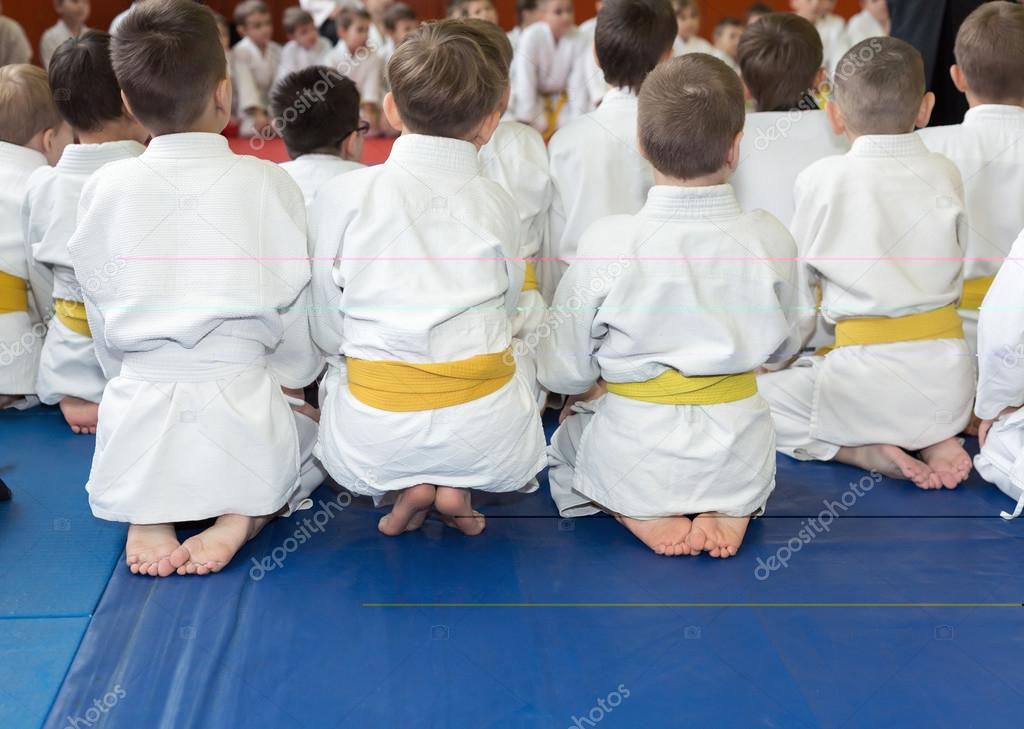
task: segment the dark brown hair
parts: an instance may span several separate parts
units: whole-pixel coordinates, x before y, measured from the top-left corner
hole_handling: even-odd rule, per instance
[[[610,85],[638,92],[646,76],[672,47],[676,34],[675,14],[669,0],[606,0],[598,14],[595,35],[595,47],[598,60],[606,80]]]
[[[91,30],[76,38],[70,38],[59,46],[53,55],[48,68],[48,74],[56,105],[61,115],[74,129],[89,132],[99,130],[105,123],[120,119],[124,112],[120,88],[111,63],[110,54],[111,36],[105,32]]]
[[[810,22],[794,13],[770,13],[745,29],[738,46],[737,55],[743,81],[755,102],[758,111],[786,111],[817,107],[810,99],[817,75],[823,64],[823,47],[820,35]]]
[[[955,46],[955,58],[964,75],[972,93],[989,102],[1009,102],[1017,104],[1024,100],[1024,7],[1015,3],[1001,1],[986,3],[971,13],[961,26],[957,35]]]
[[[385,28],[390,31],[394,31],[401,20],[417,21],[417,16],[414,9],[405,3],[398,2],[390,6],[383,14],[382,21]]]
[[[274,87],[271,97],[271,112],[274,118],[272,127],[282,136],[291,158],[320,151],[336,151],[341,142],[359,127],[360,96],[354,82],[327,66],[314,66],[289,74]]]

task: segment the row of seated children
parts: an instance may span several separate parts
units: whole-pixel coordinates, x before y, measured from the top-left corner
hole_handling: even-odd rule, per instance
[[[732,556],[774,487],[774,449],[801,459],[845,461],[930,488],[953,488],[967,476],[971,463],[955,437],[966,425],[975,391],[973,366],[954,306],[962,301],[962,268],[974,245],[995,245],[1004,255],[1024,223],[1014,206],[998,207],[976,189],[996,185],[985,159],[1019,185],[1024,162],[1008,140],[1021,135],[1024,8],[1000,1],[983,6],[959,31],[955,73],[974,109],[963,125],[942,132],[949,153],[966,171],[927,149],[913,129],[926,123],[930,107],[919,56],[903,42],[875,38],[852,50],[834,80],[835,100],[824,113],[810,108],[822,64],[819,38],[807,22],[790,14],[763,18],[740,44],[740,66],[752,94],[765,110],[744,117],[742,86],[726,65],[700,54],[671,61],[673,9],[664,0],[607,0],[594,31],[597,55],[614,92],[598,109],[557,131],[549,147],[550,210],[540,258],[561,261],[539,275],[555,292],[536,353],[511,345],[527,275],[528,231],[546,211],[527,216],[525,159],[540,189],[544,157],[520,150],[504,160],[498,133],[543,151],[535,130],[498,123],[508,95],[508,44],[492,23],[431,24],[395,51],[383,112],[403,134],[389,163],[336,176],[314,193],[309,236],[313,254],[312,314],[306,323],[307,272],[288,264],[307,250],[303,196],[262,164],[233,157],[211,134],[172,134],[218,130],[231,99],[208,56],[190,62],[210,90],[171,116],[191,87],[159,100],[147,84],[169,52],[126,37],[114,43],[114,69],[133,113],[156,137],[141,160],[115,163],[91,178],[69,247],[78,282],[106,261],[131,259],[117,285],[81,286],[97,358],[107,376],[89,496],[98,516],[133,522],[128,553],[133,570],[156,574],[215,572],[276,511],[301,507],[321,468],[311,454],[316,415],[293,399],[295,428],[275,426],[281,407],[248,419],[239,397],[270,397],[266,370],[284,387],[298,388],[315,378],[321,362],[303,326],[327,358],[317,459],[342,486],[396,505],[380,527],[388,535],[416,528],[432,507],[466,534],[484,529],[465,489],[529,490],[541,465],[536,384],[572,396],[549,451],[553,497],[565,516],[607,510],[657,553]],[[978,469],[1012,496],[1021,492],[1016,467],[1024,432],[1013,410],[1024,401],[1024,385],[1000,360],[1024,339],[1014,268],[1007,264],[992,285],[1003,306],[981,313],[977,412],[985,442]],[[760,155],[786,159],[808,136],[829,134],[821,115],[851,148],[797,170],[785,167],[744,182],[769,193],[795,182],[790,220],[742,208],[727,179]],[[232,488],[199,498],[204,483],[234,483],[239,441],[209,442],[209,434],[250,434],[261,427],[259,478],[274,493],[261,501]],[[36,167],[58,146],[61,124],[45,119],[0,150],[15,159],[14,143],[34,147]],[[741,130],[760,114],[782,114],[790,125],[766,146],[744,156]],[[832,352],[796,358],[811,335],[819,311],[836,329]],[[214,271],[179,253],[175,232],[149,233],[170,214],[201,258],[232,261]],[[173,521],[220,516],[209,532],[178,545]],[[164,0],[129,24],[169,23],[188,3]],[[174,456],[187,448],[217,480],[191,469],[172,484]],[[967,222],[999,217],[1001,240],[972,241]],[[253,221],[241,196],[259,178],[266,217]],[[342,135],[305,146],[313,153],[354,144],[351,112]],[[256,246],[272,228],[273,249],[238,263],[238,246]],[[195,155],[188,172],[171,159]],[[684,326],[664,327],[665,311]]]

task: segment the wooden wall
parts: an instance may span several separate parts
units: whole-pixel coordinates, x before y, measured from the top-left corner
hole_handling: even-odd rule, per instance
[[[31,41],[36,45],[44,30],[56,21],[51,1],[47,0],[2,0],[3,13],[17,20],[24,26]],[[702,35],[709,35],[718,20],[730,14],[742,18],[753,0],[703,0]],[[128,0],[92,0],[91,27],[106,29],[115,15],[130,4]],[[436,18],[442,15],[447,4],[446,0],[405,0],[416,9],[421,18]],[[515,0],[495,0],[503,26],[511,28],[515,21]],[[594,0],[576,0],[577,22],[594,16]],[[229,18],[237,0],[208,0],[207,4]],[[844,15],[849,16],[858,11],[858,0],[838,0],[837,10]],[[268,0],[278,22],[285,7],[297,4],[297,0]],[[790,0],[765,0],[779,10],[788,10]]]

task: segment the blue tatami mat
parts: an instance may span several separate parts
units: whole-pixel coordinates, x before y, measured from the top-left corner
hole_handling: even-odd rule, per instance
[[[798,464],[781,457],[778,484],[767,517],[753,522],[740,555],[730,560],[656,557],[609,517],[559,520],[546,494],[479,501],[490,522],[482,538],[466,538],[432,519],[419,532],[388,540],[376,532],[380,512],[320,489],[313,511],[269,525],[220,576],[146,579],[116,568],[45,726],[57,729],[104,697],[117,699],[90,727],[308,728],[619,727],[1019,727],[1024,709],[1024,687],[1019,680],[1024,651],[1024,525],[997,517],[1009,500],[976,478],[954,492],[922,492],[903,482],[859,483],[864,473],[840,466]]]

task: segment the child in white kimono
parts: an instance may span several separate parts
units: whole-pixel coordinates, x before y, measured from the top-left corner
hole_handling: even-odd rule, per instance
[[[747,115],[739,164],[731,182],[743,210],[763,209],[788,225],[794,213],[793,187],[798,175],[812,163],[825,157],[844,153],[850,149],[846,138],[833,131],[823,110],[818,109],[818,93],[825,77],[820,37],[812,24],[795,14],[773,12],[746,30],[739,45],[739,58],[742,78],[757,111]]]
[[[386,39],[385,44],[378,53],[386,64],[394,50],[402,41],[420,25],[415,10],[405,3],[394,3],[384,12],[382,20]]]
[[[846,40],[851,46],[869,38],[886,36],[890,35],[890,19],[888,9],[887,0],[860,0],[861,11],[850,18],[846,25]]]
[[[380,112],[384,80],[384,66],[380,55],[368,43],[371,22],[370,15],[366,11],[345,9],[337,18],[339,40],[324,63],[353,81],[360,94],[362,115],[369,121],[371,134],[377,134],[381,129]]]
[[[64,148],[73,138],[71,129],[58,113],[45,72],[41,68],[24,64],[12,64],[0,68],[0,409],[11,407],[23,408],[38,403],[34,394],[40,354],[51,304],[52,276],[42,267],[34,265],[24,234],[21,212],[31,174],[39,168],[57,163]]]
[[[548,149],[553,190],[548,239],[549,246],[540,275],[544,297],[550,301],[560,277],[576,253],[579,238],[593,222],[607,215],[636,213],[642,206],[650,187],[654,184],[653,169],[637,148],[637,92],[649,72],[659,63],[671,57],[674,32],[672,7],[664,0],[644,0],[629,2],[605,0],[594,40],[600,64],[611,88],[598,108],[561,129],[552,138]]]
[[[79,37],[88,29],[85,24],[90,14],[90,4],[88,0],[55,0],[55,9],[60,18],[56,24],[45,31],[40,39],[40,57],[44,68],[48,68],[51,58],[58,47],[66,40]]]
[[[1010,2],[992,2],[983,5],[972,13],[960,27],[955,47],[957,64],[950,69],[954,83],[967,97],[970,107],[962,124],[923,129],[918,133],[929,149],[950,158],[958,167],[962,176],[969,224],[964,273],[964,293],[960,305],[968,345],[975,353],[978,310],[992,281],[1017,234],[1024,228],[1024,61],[1024,7]]]
[[[654,552],[667,556],[709,554],[723,559],[737,554],[750,518],[761,513],[775,485],[775,442],[770,409],[758,393],[754,371],[769,361],[784,361],[797,351],[799,317],[795,243],[783,224],[761,210],[743,214],[726,179],[737,164],[744,117],[743,89],[737,75],[724,63],[701,53],[672,60],[651,72],[640,92],[640,145],[655,168],[656,183],[639,213],[605,218],[589,228],[580,243],[581,258],[571,264],[558,289],[549,316],[552,336],[543,344],[538,368],[541,381],[555,392],[588,393],[556,431],[549,452],[551,492],[561,514],[568,517],[608,511]]]
[[[846,52],[850,46],[845,37],[845,21],[840,17],[830,12],[834,3],[827,0],[790,0],[792,10],[797,14],[812,23],[819,33],[823,47],[824,64],[827,71],[830,75],[835,71],[838,61]]]
[[[315,66],[289,75],[276,86],[271,97],[275,128],[283,139],[292,161],[281,164],[302,190],[307,209],[311,211],[318,189],[333,177],[362,168],[363,137],[367,130],[359,116],[360,104],[358,91],[351,80],[324,66]]]
[[[87,489],[95,517],[130,523],[125,554],[132,573],[156,576],[218,572],[271,518],[309,505],[308,496],[324,476],[311,454],[317,435],[316,412],[297,398],[322,369],[322,360],[310,338],[307,307],[309,272],[302,194],[285,172],[272,163],[232,153],[220,131],[229,119],[231,90],[214,15],[191,0],[149,0],[138,5],[119,27],[112,51],[113,66],[130,112],[155,136],[141,157],[110,163],[91,176],[82,193],[78,224],[68,246],[80,281],[110,261],[123,261],[123,268],[82,291],[97,355],[106,373],[120,372],[107,383],[101,404],[95,451]],[[214,518],[213,526],[179,544],[174,523]]]
[[[744,32],[743,24],[736,17],[725,17],[715,27],[713,36],[714,46],[711,54],[725,63],[736,73],[741,73],[737,61],[738,45]]]
[[[283,27],[289,39],[282,49],[276,76],[276,82],[297,71],[322,64],[332,49],[331,43],[324,37],[319,34],[312,15],[298,7],[287,8],[283,17]]]
[[[699,35],[701,15],[700,8],[697,0],[671,0],[676,18],[676,27],[677,35],[673,44],[673,55],[678,56],[693,53],[703,53],[712,54],[714,47],[709,42]]]
[[[785,370],[760,377],[759,387],[772,408],[780,452],[801,460],[835,460],[911,481],[923,489],[954,488],[970,473],[971,461],[956,437],[968,422],[973,398],[973,367],[955,306],[960,296],[967,227],[960,174],[948,159],[929,152],[913,129],[927,123],[935,98],[926,92],[921,54],[901,40],[875,37],[853,48],[840,64],[847,70],[836,76],[835,101],[826,110],[836,131],[845,133],[852,142],[851,152],[817,161],[797,177],[792,230],[800,250],[801,308],[807,315],[806,336],[811,333],[819,287],[821,314],[835,326],[836,341],[830,353],[802,358]]]
[[[481,174],[478,152],[499,122],[499,103],[507,85],[507,72],[494,59],[500,51],[482,49],[492,42],[485,20],[443,20],[422,26],[397,48],[387,67],[392,88],[383,101],[388,121],[401,132],[386,163],[350,173],[323,186],[314,205],[311,226],[315,241],[312,327],[316,341],[328,354],[330,366],[322,398],[322,429],[317,451],[335,481],[356,493],[373,496],[377,503],[394,500],[393,510],[379,521],[380,532],[393,536],[419,528],[431,507],[466,535],[480,534],[486,523],[471,507],[470,489],[505,492],[536,489],[533,478],[545,465],[543,432],[530,385],[532,373],[523,371],[512,350],[512,320],[525,276],[518,238],[521,223],[514,202],[501,187]]]
[[[590,48],[574,23],[573,0],[539,0],[538,7],[542,13],[541,20],[523,29],[517,43],[512,76],[513,84],[512,95],[515,105],[513,113],[516,120],[532,126],[549,138],[557,130],[586,111],[587,95],[584,75],[577,70]]]
[[[273,40],[273,26],[269,6],[261,0],[246,0],[236,7],[234,16],[237,32],[244,37],[232,48],[232,79],[240,117],[239,135],[247,137],[263,134],[270,125],[269,108],[269,95],[277,76],[283,48]]]
[[[594,44],[597,21],[597,15],[579,24],[579,32],[587,49],[584,53],[582,61],[574,72],[582,74],[582,87],[586,89],[587,99],[583,110],[588,112],[596,109],[609,89],[603,72],[598,64]],[[599,14],[603,3],[599,0],[595,4],[595,12]]]
[[[107,379],[95,354],[81,288],[96,286],[118,268],[116,263],[88,273],[80,282],[76,277],[67,244],[74,232],[82,188],[93,173],[109,162],[140,156],[149,133],[126,111],[110,60],[110,37],[106,32],[88,31],[82,37],[65,42],[54,54],[49,69],[51,88],[68,90],[55,98],[56,105],[77,136],[79,143],[68,145],[55,167],[42,167],[31,176],[23,209],[25,236],[36,262],[53,271],[53,316],[50,320],[42,350],[36,389],[39,399],[47,405],[58,404],[72,432],[95,434],[101,398]]]

